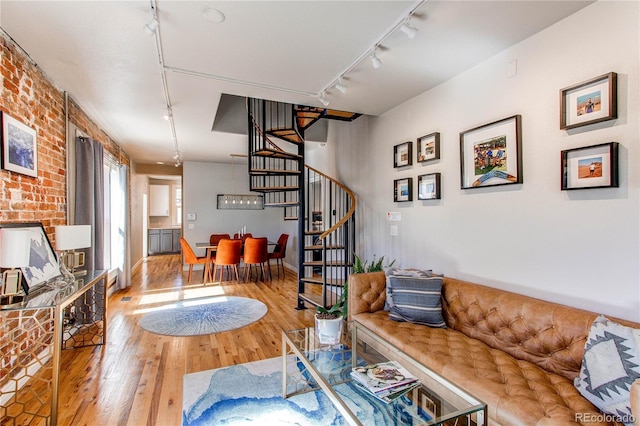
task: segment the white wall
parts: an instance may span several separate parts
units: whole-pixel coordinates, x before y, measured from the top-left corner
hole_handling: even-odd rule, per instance
[[[398,261],[398,266],[432,268],[447,275],[640,322],[640,242],[639,169],[640,161],[639,52],[639,3],[600,1],[458,76],[378,117],[362,117],[352,124],[336,123],[329,137],[335,144],[339,177],[358,194],[359,252],[370,260],[374,254]],[[465,130],[516,114],[522,114],[524,184],[461,190],[459,134]],[[611,72],[618,72],[618,119],[569,131],[559,130],[559,89]],[[614,141],[620,142],[620,188],[560,191],[560,150]],[[393,145],[409,140],[415,141],[417,137],[436,131],[441,133],[441,160],[394,170],[392,161]],[[393,179],[414,177],[414,200],[418,174],[442,172],[442,200],[393,203]],[[387,223],[386,212],[402,212],[402,222]],[[506,78],[507,64],[517,60],[517,76]],[[389,230],[391,224],[399,226],[399,235],[391,238]]]
[[[284,262],[289,267],[297,267],[297,238],[295,238],[297,222],[293,221],[284,221],[284,214],[282,208],[266,208],[262,210],[217,210],[217,194],[231,193],[240,194],[249,194],[249,182],[246,163],[231,165],[231,164],[196,162],[183,162],[183,235],[199,256],[205,256],[204,250],[197,250],[195,246],[196,242],[207,242],[211,233],[229,233],[232,237],[241,227],[246,226],[246,231],[257,237],[266,237],[271,241],[276,242],[281,233],[288,233],[290,237],[288,242],[287,255]],[[190,213],[194,213],[198,216],[196,221],[188,221],[186,215]],[[194,229],[188,228],[191,223]]]

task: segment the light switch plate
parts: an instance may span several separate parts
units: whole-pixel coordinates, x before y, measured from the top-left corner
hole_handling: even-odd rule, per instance
[[[394,226],[390,226],[390,235],[393,236],[398,236],[398,226],[392,225]]]

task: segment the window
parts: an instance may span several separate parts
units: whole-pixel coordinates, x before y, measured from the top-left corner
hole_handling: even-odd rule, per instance
[[[129,213],[125,211],[126,202],[125,198],[126,194],[126,178],[121,171],[121,167],[114,156],[105,151],[104,158],[104,183],[105,187],[104,196],[105,209],[104,226],[105,231],[104,252],[104,265],[111,271],[117,268],[124,269],[125,258],[126,214]]]
[[[182,192],[181,185],[172,185],[174,198],[175,202],[174,214],[173,215],[174,219],[173,220],[175,225],[182,225]]]

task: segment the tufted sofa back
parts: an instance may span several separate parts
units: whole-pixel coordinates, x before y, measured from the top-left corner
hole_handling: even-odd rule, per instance
[[[443,308],[447,323],[452,328],[481,341],[490,346],[501,350],[516,358],[531,362],[546,370],[560,375],[572,380],[579,374],[586,339],[589,333],[590,326],[598,314],[505,291],[445,277],[443,285]]]

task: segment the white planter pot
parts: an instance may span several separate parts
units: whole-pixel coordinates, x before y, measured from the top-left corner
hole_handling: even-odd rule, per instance
[[[342,332],[343,322],[344,322],[342,317],[334,319],[318,319],[316,314],[315,322],[316,328],[316,332],[318,339],[321,344],[339,344]]]

